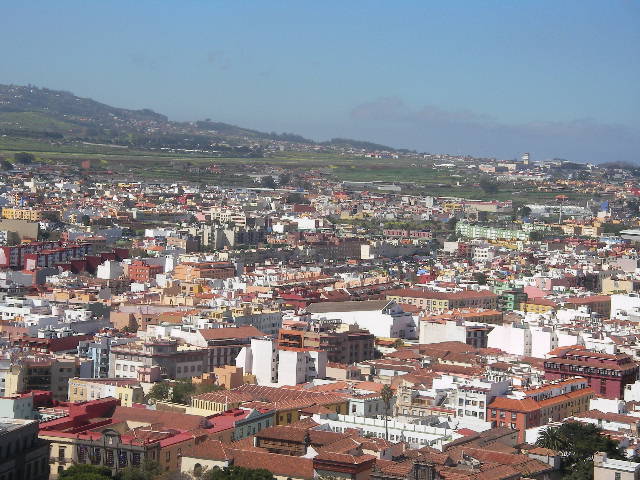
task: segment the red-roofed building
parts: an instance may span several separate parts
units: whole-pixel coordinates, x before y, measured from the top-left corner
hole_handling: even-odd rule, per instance
[[[562,382],[558,382],[527,390],[517,392],[518,398],[499,397],[495,399],[488,405],[486,419],[491,422],[493,427],[507,427],[519,430],[518,440],[523,443],[526,429],[546,424],[551,421],[561,421],[566,418],[588,410],[590,399],[594,397],[593,389],[589,388],[586,381],[580,378],[573,378]]]
[[[611,399],[624,399],[624,389],[627,384],[634,383],[638,377],[639,367],[628,354],[620,354],[614,355],[589,351],[582,347],[567,349],[555,356],[544,361],[545,378],[551,380],[565,379],[575,376],[585,377],[593,390],[600,396]]]

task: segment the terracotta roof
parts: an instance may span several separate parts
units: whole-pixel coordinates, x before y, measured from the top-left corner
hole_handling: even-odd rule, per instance
[[[205,340],[243,339],[253,337],[261,337],[265,334],[253,326],[242,326],[240,327],[228,327],[205,329],[200,329],[199,332]]]
[[[146,423],[151,424],[160,424],[165,428],[169,428],[184,431],[196,430],[203,427],[207,427],[209,423],[206,417],[172,412],[135,408],[131,407],[117,406],[112,417],[113,423],[125,422],[129,421]]]
[[[313,460],[308,458],[255,451],[248,451],[233,449],[234,465],[241,467],[253,469],[267,469],[275,475],[281,477],[309,479],[310,480],[314,478]]]
[[[621,414],[611,413],[607,413],[597,410],[589,410],[589,411],[574,415],[575,418],[581,418],[600,419],[611,422],[622,423],[633,425],[640,423],[640,418]]]
[[[530,412],[538,410],[540,408],[538,402],[530,398],[526,398],[521,400],[508,398],[504,397],[497,397],[492,403],[488,405],[488,408],[493,409],[498,409],[519,412]]]
[[[194,446],[194,447],[183,454],[184,457],[207,459],[214,460],[228,460],[233,458],[232,453],[229,449],[229,445],[224,444],[218,440],[208,440]]]

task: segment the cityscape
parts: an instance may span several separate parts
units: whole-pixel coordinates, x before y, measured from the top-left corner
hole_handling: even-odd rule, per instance
[[[282,111],[252,111],[242,100],[242,81],[223,95],[236,97],[238,117],[228,113],[224,99],[191,102],[187,71],[173,110],[160,95],[153,110],[131,101],[105,77],[92,89],[70,79],[67,88],[52,71],[26,81],[16,62],[16,71],[0,77],[0,480],[330,480],[640,480],[640,168],[637,139],[625,105],[620,105],[620,126],[591,123],[586,134],[561,124],[561,101],[543,129],[530,134],[514,124],[486,123],[478,140],[479,119],[467,112],[436,114],[436,107],[413,111],[391,96],[353,108],[350,123],[327,120],[319,103],[316,132],[300,115],[300,131],[288,116],[299,91],[279,92]],[[452,6],[407,4],[393,7],[355,2],[342,15],[362,15],[375,24],[383,15],[425,15],[424,7],[459,15],[464,27],[468,15]],[[340,10],[332,1],[307,18],[298,9],[311,7],[274,2],[272,15],[300,15],[309,29],[328,28],[350,47],[342,22],[324,24],[323,15]],[[57,13],[73,21],[126,8],[123,3],[79,7],[63,1]],[[611,8],[627,22],[615,35],[637,37],[640,9],[616,0]],[[186,10],[230,21],[248,6],[184,4]],[[227,50],[210,50],[205,67],[233,76],[239,60]],[[155,75],[157,63],[136,57],[118,76]],[[595,20],[604,7],[587,1],[572,29]],[[185,13],[169,1],[150,16],[161,23]],[[379,116],[402,123],[402,134],[368,123]],[[36,6],[13,6],[8,11],[12,25]],[[51,60],[16,43],[16,56]],[[420,129],[442,122],[417,140],[409,135],[417,120]],[[274,49],[269,60],[278,67],[291,54]],[[535,2],[524,2],[509,15],[528,13]],[[130,15],[152,11],[152,5],[142,1]],[[334,105],[309,83],[307,94]],[[495,3],[487,9],[507,15],[506,6]],[[288,130],[263,127],[265,119]],[[628,99],[640,111],[637,87],[635,97]],[[569,7],[543,2],[550,10]],[[344,67],[346,91],[351,70]]]

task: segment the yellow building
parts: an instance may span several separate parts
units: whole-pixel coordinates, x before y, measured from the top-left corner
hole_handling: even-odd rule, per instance
[[[120,379],[74,378],[69,381],[68,390],[68,397],[70,402],[78,402],[95,400],[103,398],[111,397],[119,399],[122,406],[130,407],[135,403],[144,403],[144,392],[142,387],[136,379]]]
[[[40,221],[49,216],[59,217],[59,212],[39,209],[23,208],[16,208],[4,207],[2,210],[2,217],[6,219],[22,220],[35,221]]]
[[[535,313],[542,314],[556,309],[557,307],[553,302],[539,299],[538,300],[530,301],[525,303],[521,303],[520,306],[523,312],[528,313]]]

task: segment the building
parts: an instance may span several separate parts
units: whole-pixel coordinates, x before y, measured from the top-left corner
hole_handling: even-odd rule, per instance
[[[128,266],[128,276],[132,282],[147,284],[155,280],[156,275],[163,273],[164,269],[163,265],[150,265],[141,260],[134,260],[131,265]]]
[[[129,407],[136,403],[144,403],[144,391],[138,380],[134,379],[83,378],[74,378],[69,381],[68,392],[68,400],[71,402],[82,402],[96,400],[110,397],[119,399],[121,405]]]
[[[9,396],[34,391],[51,391],[54,399],[63,401],[67,399],[68,383],[73,377],[89,377],[91,373],[92,361],[71,356],[57,355],[31,355],[22,358],[11,365],[9,372],[5,375],[5,395]]]
[[[2,207],[2,218],[13,220],[25,220],[33,222],[39,222],[47,218],[59,219],[59,212],[52,210],[47,210],[27,208],[18,208]]]
[[[639,365],[627,354],[608,354],[595,352],[587,350],[583,347],[569,348],[564,349],[556,355],[544,361],[545,378],[549,380],[556,380],[579,376],[586,378],[591,388],[600,396],[612,399],[624,399],[625,386],[634,383],[638,378]]]
[[[109,360],[110,350],[112,345],[120,345],[133,342],[136,338],[124,337],[113,337],[108,334],[98,334],[91,340],[83,340],[78,343],[78,357],[87,358],[93,361],[93,372],[91,377],[98,378],[107,378],[109,374]]]
[[[173,277],[177,280],[188,282],[200,279],[224,279],[236,276],[236,269],[233,264],[226,262],[202,262],[198,263],[192,262],[185,262],[177,265],[174,270]]]
[[[215,368],[227,365],[235,365],[237,356],[244,347],[250,346],[252,338],[259,338],[265,335],[253,326],[245,326],[243,327],[229,327],[202,329],[198,331],[203,339],[207,349],[207,372],[214,371]]]
[[[40,267],[53,265],[56,263],[64,263],[73,258],[79,258],[93,253],[93,246],[89,243],[69,243],[58,241],[47,241],[43,242],[34,242],[11,246],[0,247],[0,268],[22,268],[26,266],[27,258],[34,264],[32,268],[36,266]]]
[[[0,397],[0,418],[21,419],[36,419],[34,408],[34,398],[32,394],[21,394],[23,395],[3,396]]]
[[[489,290],[478,290],[480,291],[469,290],[454,292],[444,292],[422,289],[401,289],[388,292],[386,298],[402,304],[409,304],[425,310],[443,312],[448,310],[478,308],[496,310],[498,306],[498,296]]]
[[[424,344],[439,343],[445,341],[455,341],[462,342],[477,348],[487,348],[488,336],[494,326],[474,323],[461,320],[435,321],[429,318],[420,320],[420,326],[419,343]]]
[[[354,328],[348,331],[340,332],[333,330],[319,331],[315,330],[308,331],[289,329],[280,329],[278,337],[278,344],[283,347],[318,349],[327,352],[327,361],[349,365],[355,363],[374,358],[375,346],[375,339],[374,335],[365,330],[358,330]]]
[[[138,378],[138,370],[158,366],[162,375],[172,379],[187,378],[200,375],[205,372],[207,356],[207,350],[195,347],[179,347],[177,341],[172,339],[149,339],[151,340],[112,346],[110,353],[109,378]]]
[[[552,327],[542,326],[533,326],[524,322],[515,322],[507,324],[495,326],[488,334],[488,341],[487,346],[490,348],[498,348],[508,353],[516,355],[532,357],[543,358],[550,352],[559,347],[563,347],[575,345],[580,342],[580,337],[576,334],[567,333]]]
[[[608,458],[606,452],[599,452],[594,455],[593,461],[594,465],[594,471],[593,480],[637,480],[640,476],[640,463],[629,461]]]
[[[255,375],[258,385],[269,385],[273,384],[288,385],[295,385],[308,382],[317,378],[324,379],[326,374],[327,352],[308,348],[281,347],[273,340],[269,338],[252,338],[250,346],[244,347],[236,358],[236,366],[242,368],[245,374]]]
[[[394,300],[366,300],[362,301],[328,302],[313,303],[307,307],[307,311],[313,320],[340,320],[343,324],[356,325],[367,330],[377,337],[416,339],[418,335],[415,321],[412,315],[406,312]]]
[[[38,437],[38,422],[33,420],[0,418],[0,478],[7,480],[47,480],[49,476],[49,442]]]
[[[588,386],[586,379],[580,378],[573,378],[527,390],[518,391],[508,397],[496,397],[487,407],[486,419],[491,422],[492,427],[506,427],[519,430],[518,438],[520,442],[524,442],[526,429],[540,426],[555,421],[561,421],[566,418],[589,410],[589,403],[595,392]]]
[[[87,464],[107,466],[114,473],[126,467],[136,468],[142,466],[146,460],[158,463],[162,471],[173,471],[178,469],[182,453],[188,451],[207,438],[207,429],[212,429],[212,424],[203,417],[136,408],[118,406],[116,399],[108,398],[87,402],[70,404],[67,416],[40,423],[40,437],[51,442],[50,456],[49,460],[54,476],[75,464]]]

